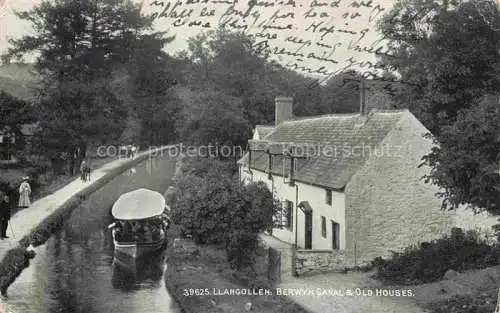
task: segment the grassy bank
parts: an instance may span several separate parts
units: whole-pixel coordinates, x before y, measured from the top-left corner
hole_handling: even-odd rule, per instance
[[[35,247],[43,244],[54,234],[60,230],[75,208],[89,196],[125,171],[148,158],[149,154],[145,153],[109,171],[97,181],[92,182],[86,187],[75,194],[35,227],[25,236],[19,242],[18,246],[8,251],[6,255],[0,264],[0,288],[5,291],[8,287],[28,264],[30,263],[26,261],[35,256],[32,252],[26,250],[30,245]]]
[[[230,268],[225,251],[223,247],[213,245],[197,246],[195,252],[174,248],[172,241],[179,234],[174,225],[169,231],[170,240],[167,255],[168,268],[165,277],[165,283],[170,293],[176,300],[185,313],[234,313],[247,312],[245,305],[251,304],[251,311],[263,313],[306,313],[308,312],[284,296],[267,295],[212,295],[213,289],[222,290],[228,290],[245,289],[258,286],[273,291],[272,287],[261,281],[257,282],[241,273],[235,271]],[[198,295],[186,296],[185,292],[191,290],[196,293],[195,289],[201,290],[208,289],[211,295]]]

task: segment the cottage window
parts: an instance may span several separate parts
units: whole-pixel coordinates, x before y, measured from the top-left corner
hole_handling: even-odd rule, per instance
[[[332,205],[332,191],[330,190],[326,190],[326,202],[328,205]]]
[[[321,234],[323,238],[326,238],[327,237],[326,224],[326,218],[323,216],[321,216]]]
[[[282,220],[282,226],[289,228],[292,228],[293,224],[293,202],[286,200],[285,200],[283,209]]]

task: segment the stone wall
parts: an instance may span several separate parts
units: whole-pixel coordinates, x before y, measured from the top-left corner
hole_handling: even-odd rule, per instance
[[[278,272],[279,279],[294,276],[293,269],[293,263],[295,260],[292,245],[282,241],[274,237],[262,234],[260,237],[261,244],[264,249],[273,250],[272,253],[279,255],[279,274]],[[270,258],[267,260],[271,270],[274,268],[273,262],[275,261]]]
[[[339,250],[331,252],[319,252],[304,250],[298,250],[296,253],[296,269],[298,276],[303,276],[307,275],[324,273],[329,272],[346,272],[346,259],[344,250]]]
[[[347,240],[346,245],[348,259],[361,263],[372,259],[378,256],[391,256],[390,250],[398,250],[402,248],[419,242],[428,241],[449,233],[453,225],[452,217],[440,210],[441,202],[435,195],[438,189],[433,186],[427,184],[421,179],[429,170],[424,167],[419,167],[422,156],[426,154],[432,146],[431,141],[421,137],[428,130],[409,113],[383,141],[378,156],[373,156],[352,178],[346,189],[346,208]]]

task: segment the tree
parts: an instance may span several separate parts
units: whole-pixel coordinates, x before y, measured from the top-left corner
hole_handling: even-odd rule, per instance
[[[455,124],[443,127],[438,142],[435,138],[436,145],[433,149],[432,153],[425,157],[426,162],[433,169],[427,177],[428,181],[440,186],[443,190],[440,194],[446,207],[456,207],[460,205],[472,204],[476,210],[485,210],[494,214],[500,214],[500,192],[495,187],[500,187],[499,163],[500,159],[500,136],[498,132],[500,128],[500,106],[497,99],[494,97],[485,99],[471,109],[463,109],[458,112]]]
[[[500,38],[500,15],[497,5],[492,0],[474,0],[470,1],[460,0],[439,1],[399,0],[388,14],[381,20],[380,29],[385,38],[389,40],[389,51],[393,56],[382,57],[382,63],[391,66],[398,71],[406,87],[399,95],[398,100],[402,106],[409,107],[435,136],[440,136],[441,126],[453,124],[459,110],[470,107],[475,101],[486,94],[493,94],[500,91],[499,54],[498,46]]]
[[[15,150],[22,150],[24,147],[26,142],[21,131],[22,124],[34,122],[35,120],[35,112],[32,105],[28,102],[17,98],[6,92],[0,90],[0,116],[2,117],[0,121],[0,130],[2,130],[6,127],[9,129],[16,140],[14,144],[7,143],[8,141],[4,139],[3,143],[0,143],[0,145],[4,145],[5,153],[7,155]]]
[[[174,37],[163,38],[163,33],[156,33],[142,37],[136,41],[132,58],[121,66],[116,77],[117,81],[122,85],[118,92],[122,94],[129,110],[129,114],[137,118],[140,122],[142,127],[140,132],[135,140],[144,144],[155,145],[164,144],[174,141],[176,137],[174,125],[175,116],[179,110],[178,102],[172,89],[178,82],[179,76],[171,69],[177,61],[162,51],[163,46],[173,41]]]
[[[229,96],[220,92],[208,90],[204,92],[199,91],[195,92],[184,91],[182,94],[181,103],[182,109],[178,117],[177,126],[177,131],[182,141],[188,144],[197,145],[212,145],[221,147],[223,145],[233,147],[244,146],[250,135],[250,128],[247,121],[243,117],[243,110],[241,102],[239,98]]]
[[[454,208],[462,204],[471,204],[473,208],[496,212],[499,204],[493,191],[498,182],[495,169],[498,165],[498,151],[492,152],[497,147],[495,129],[498,102],[480,101],[486,95],[494,95],[500,92],[500,62],[498,46],[500,42],[500,12],[497,6],[490,1],[479,0],[469,1],[425,1],[403,0],[398,2],[393,9],[382,21],[381,30],[389,39],[393,57],[385,57],[383,61],[393,65],[400,73],[403,81],[412,83],[404,85],[397,96],[400,105],[409,107],[432,133],[436,146],[423,161],[433,169],[427,177],[427,181],[436,184],[444,190],[439,194],[443,199],[443,208]],[[481,140],[476,136],[484,136],[492,141]]]
[[[17,13],[18,17],[31,23],[36,34],[11,41],[11,47],[5,58],[21,58],[28,53],[38,52],[37,67],[43,82],[41,88],[43,99],[40,104],[41,120],[45,138],[51,141],[49,146],[69,153],[70,164],[74,164],[73,152],[78,145],[83,152],[89,144],[95,142],[116,140],[124,128],[119,121],[124,120],[124,105],[111,90],[109,85],[114,69],[119,65],[130,63],[140,54],[144,53],[144,48],[160,50],[165,42],[161,33],[151,33],[153,18],[142,14],[141,6],[125,0],[55,0],[44,1],[31,10]]]
[[[0,121],[0,129],[8,125],[14,127],[20,126],[20,124],[32,122],[35,120],[35,116],[33,108],[29,102],[19,99],[4,91],[0,91],[0,115],[2,118]]]

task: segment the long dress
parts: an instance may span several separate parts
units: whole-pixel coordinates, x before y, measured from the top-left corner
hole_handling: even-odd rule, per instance
[[[19,188],[19,195],[20,193],[19,202],[19,207],[22,208],[26,208],[30,206],[30,199],[29,197],[31,193],[31,188],[28,182],[22,182]]]

